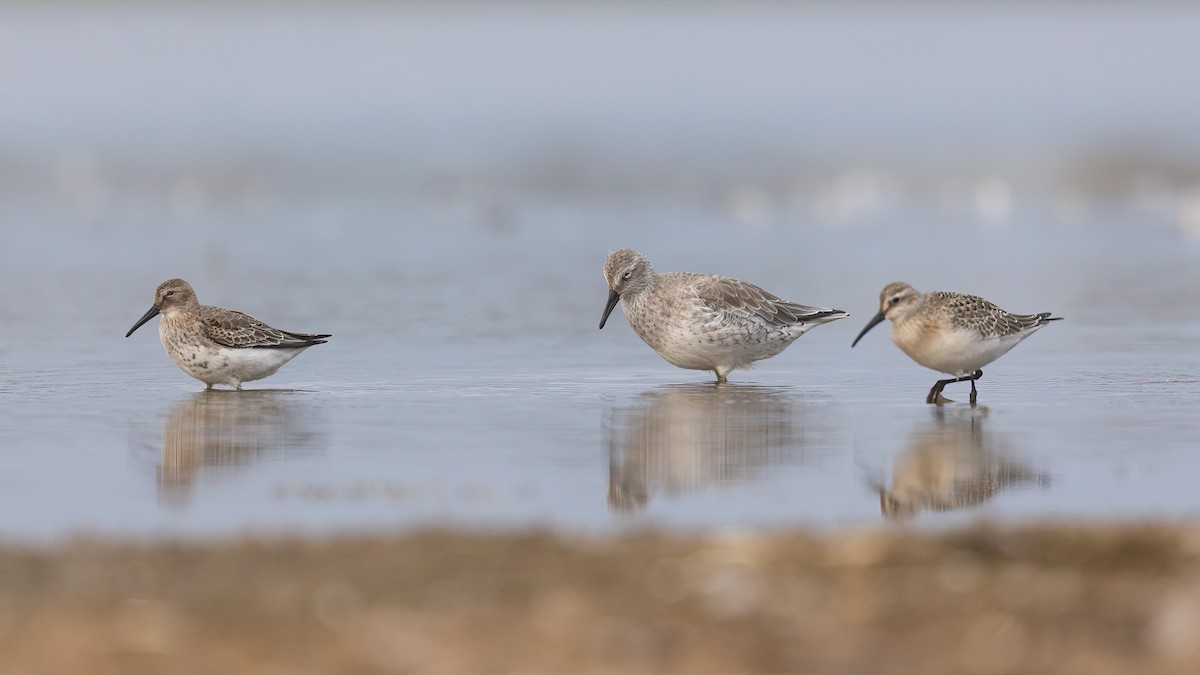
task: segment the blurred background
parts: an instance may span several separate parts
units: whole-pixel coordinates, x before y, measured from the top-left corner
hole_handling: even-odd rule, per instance
[[[0,438],[7,453],[0,535],[41,538],[81,531],[164,534],[390,527],[417,522],[560,525],[571,528],[869,523],[887,516],[938,524],[981,515],[1025,520],[1194,514],[1195,414],[1200,254],[1200,92],[1188,77],[1200,59],[1200,7],[1190,3],[808,2],[547,2],[158,3],[0,3],[0,317],[6,329],[0,344]],[[619,320],[596,330],[606,291],[599,272],[607,251],[627,245],[641,249],[658,267],[736,275],[795,301],[845,309],[853,318],[814,331],[782,355],[732,379],[759,388],[723,395],[688,388],[711,377],[666,365]],[[976,292],[1015,312],[1051,311],[1067,317],[995,365],[980,388],[989,413],[933,415],[919,403],[935,376],[906,360],[879,330],[850,352],[851,338],[874,312],[879,288],[899,278],[922,289]],[[272,390],[234,406],[208,399],[166,359],[151,326],[121,337],[150,304],[154,286],[172,276],[190,280],[203,302],[244,310],[282,328],[336,334],[257,387]],[[934,479],[899,476],[942,463]]]

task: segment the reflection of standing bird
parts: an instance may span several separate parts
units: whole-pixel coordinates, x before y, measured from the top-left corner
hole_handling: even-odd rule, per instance
[[[885,286],[880,295],[880,310],[868,323],[853,342],[852,347],[872,328],[886,318],[892,322],[892,340],[899,348],[920,365],[955,376],[950,379],[937,381],[926,397],[926,403],[937,403],[945,384],[963,381],[971,381],[970,403],[975,406],[977,398],[975,381],[983,376],[981,368],[1003,355],[1049,322],[1062,319],[1046,313],[1027,315],[1012,314],[980,297],[958,293],[940,292],[920,293],[905,282],[895,282]]]
[[[244,313],[212,306],[200,305],[191,286],[180,278],[165,281],[156,290],[154,304],[127,333],[127,338],[142,325],[158,314],[163,314],[159,329],[161,340],[169,356],[187,374],[205,383],[208,390],[215,384],[228,384],[240,390],[242,383],[267,377],[310,346],[326,343],[327,334],[304,334],[275,329]]]
[[[623,301],[623,310],[632,329],[665,360],[679,368],[714,371],[718,383],[724,383],[730,371],[778,354],[812,327],[849,316],[838,310],[807,306],[783,300],[752,284],[727,277],[683,272],[657,274],[643,255],[632,249],[620,249],[610,254],[604,267],[604,275],[609,288],[609,298],[600,323],[601,330],[618,301]]]
[[[940,419],[932,429],[917,429],[907,447],[893,459],[891,487],[879,487],[881,512],[888,519],[906,519],[921,511],[947,511],[975,506],[987,501],[1001,491],[1022,485],[1048,486],[1050,477],[1009,458],[986,439],[982,427],[982,420],[973,415],[966,419],[949,420]]]
[[[768,466],[797,459],[803,450],[803,438],[795,403],[775,389],[741,386],[729,387],[679,386],[646,393],[638,406],[614,412],[608,431],[609,461],[608,503],[614,511],[640,510],[654,493],[677,495],[750,478]]]
[[[221,391],[203,391],[185,400],[170,411],[163,422],[162,447],[159,468],[159,485],[165,495],[176,496],[188,493],[201,467],[247,465],[265,458],[284,456],[313,446],[316,435],[305,430],[305,421],[311,418],[302,414],[277,392],[257,391],[239,395]]]

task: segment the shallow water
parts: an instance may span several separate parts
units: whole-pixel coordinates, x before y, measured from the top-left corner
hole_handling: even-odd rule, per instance
[[[184,79],[211,95],[208,121],[197,131],[173,116],[196,95],[159,69],[205,74],[211,52],[164,48],[150,63],[117,54],[81,70],[93,48],[116,35],[136,44],[156,32],[187,34],[193,14],[139,9],[123,24],[87,11],[59,13],[8,5],[0,33],[34,25],[63,41],[67,75],[12,80],[28,93],[0,138],[8,153],[0,206],[4,336],[0,344],[0,537],[41,540],[82,532],[148,536],[344,531],[445,523],[477,527],[548,525],[572,532],[655,525],[671,528],[808,525],[834,528],[886,521],[941,526],[981,517],[1015,521],[1194,516],[1197,512],[1200,278],[1196,169],[1162,159],[1100,167],[1079,157],[1120,155],[1126,138],[1154,136],[1198,148],[1192,122],[1200,97],[1161,81],[1141,82],[1137,107],[1174,111],[1160,120],[1101,105],[1079,146],[1054,144],[1062,118],[1123,95],[1092,75],[1024,124],[972,122],[943,136],[924,128],[916,151],[904,119],[879,121],[885,159],[861,160],[862,122],[836,114],[857,99],[828,103],[821,160],[781,159],[770,140],[793,152],[797,130],[778,117],[754,118],[745,111],[771,99],[771,88],[752,88],[736,106],[686,88],[683,103],[663,101],[650,87],[682,66],[661,55],[631,83],[614,76],[580,87],[555,111],[558,136],[537,146],[540,117],[526,115],[553,95],[518,87],[494,136],[528,141],[518,153],[501,140],[466,149],[437,134],[409,155],[392,146],[395,121],[347,112],[395,102],[386,59],[408,62],[407,46],[361,73],[335,56],[331,72],[352,72],[353,109],[307,107],[322,98],[301,69],[266,59],[273,37],[251,50],[252,26],[277,20],[276,10],[200,13],[244,48],[255,69],[280,78],[284,100],[297,104],[291,125],[272,125],[278,102],[215,79]],[[641,343],[617,313],[602,332],[596,329],[606,294],[599,271],[608,249],[637,246],[662,270],[685,269],[736,275],[796,301],[845,309],[852,318],[815,329],[781,355],[714,387],[709,374],[674,369]],[[878,289],[897,278],[923,289],[977,292],[1016,312],[1052,311],[1064,317],[985,370],[978,410],[965,406],[966,386],[951,384],[944,409],[922,403],[936,375],[914,365],[890,344],[885,325],[848,347],[874,310]],[[191,280],[202,302],[240,309],[282,328],[335,334],[247,392],[203,392],[162,353],[152,322],[127,339],[120,337],[149,306],[155,284],[174,275]],[[1097,49],[1107,28],[1156,45],[1128,66],[1146,72],[1200,48],[1173,39],[1184,6],[1122,24],[1122,9],[1077,16],[1059,6],[1055,21],[1093,20],[1080,49]],[[588,34],[583,49],[551,40],[567,72],[582,68],[607,39],[630,38],[621,20],[597,23],[576,6],[510,20],[499,35]],[[164,92],[139,104],[98,97],[86,129],[40,114],[75,77],[117,87],[135,60],[134,80],[164,78]],[[505,92],[470,90],[473,71],[427,42],[460,98],[425,97],[409,122],[432,133],[436,110],[456,110],[455,124],[478,122]],[[323,34],[334,43],[383,50],[376,10],[346,13]],[[588,115],[582,91],[653,110],[645,130],[625,114],[607,126]],[[671,105],[705,105],[695,134],[668,135],[648,157],[643,135],[669,127]],[[891,15],[824,10],[822,31],[890,26]],[[1049,52],[1055,33],[1036,30],[1038,14],[1017,14],[989,30],[1022,33]],[[921,79],[929,54],[892,44],[894,77]],[[1009,124],[1054,161],[1016,162],[1004,152]],[[742,57],[765,81],[789,71],[769,51]],[[537,82],[541,60],[507,55],[510,80]],[[178,135],[114,115],[120,101],[137,113],[159,112]],[[459,13],[418,12],[431,34],[453,34]],[[659,26],[685,55],[707,59],[696,38]],[[750,151],[729,165],[720,142],[744,131]],[[321,30],[321,17],[300,13],[281,24],[302,35]],[[713,31],[736,10],[718,4],[694,19]],[[923,83],[945,103],[963,82],[948,76]],[[1000,71],[1013,53],[976,53],[985,72]],[[1047,83],[1015,77],[1002,86],[1033,96]],[[772,17],[740,15],[739,35],[772,25]],[[986,33],[987,7],[954,16]],[[962,135],[981,139],[962,162],[928,161],[961,153]],[[388,139],[376,154],[350,141],[375,133]],[[917,118],[942,110],[935,101],[906,109]],[[1064,77],[1087,64],[1059,62]],[[633,32],[645,50],[656,33]],[[262,147],[242,137],[262,128]]]
[[[27,331],[2,353],[6,372],[0,426],[5,466],[0,528],[7,536],[38,538],[82,531],[148,535],[293,531],[323,532],[443,523],[488,527],[536,524],[588,531],[652,524],[686,528],[797,524],[838,527],[889,520],[940,525],[982,516],[1012,520],[1193,516],[1199,506],[1191,477],[1198,466],[1196,321],[1189,316],[1111,323],[1052,286],[1031,309],[1059,308],[1069,320],[1050,326],[988,369],[979,384],[981,408],[969,409],[963,384],[946,390],[958,402],[939,408],[922,403],[934,375],[908,362],[880,330],[852,351],[848,344],[871,309],[872,293],[841,304],[857,311],[853,319],[818,328],[781,355],[717,388],[708,374],[674,369],[646,348],[619,318],[603,331],[594,329],[605,293],[594,265],[579,265],[579,282],[546,289],[543,302],[527,296],[482,307],[458,284],[426,287],[450,312],[467,307],[481,315],[478,334],[453,333],[443,340],[404,324],[424,319],[400,298],[357,314],[306,312],[305,307],[337,304],[338,283],[306,290],[307,300],[261,286],[206,299],[244,308],[284,326],[334,332],[331,343],[311,349],[250,392],[204,391],[169,362],[152,330],[120,336],[141,313],[152,284],[124,284],[102,298],[105,309],[72,330]],[[531,335],[503,330],[528,318]],[[838,288],[823,285],[806,295],[838,296]],[[562,307],[538,316],[542,304]]]

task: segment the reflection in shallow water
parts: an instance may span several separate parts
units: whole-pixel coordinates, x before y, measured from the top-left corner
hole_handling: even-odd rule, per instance
[[[185,502],[202,467],[245,465],[268,459],[277,459],[318,450],[323,443],[322,437],[314,431],[311,413],[287,392],[266,390],[233,392],[229,391],[205,390],[185,399],[170,411],[163,423],[161,460],[158,469],[159,494],[168,502],[179,503]]]
[[[666,387],[646,392],[635,406],[614,411],[607,432],[610,470],[608,500],[611,510],[625,512],[642,509],[654,493],[677,495],[754,477],[757,472],[774,464],[800,460],[803,448],[803,415],[797,400],[784,389],[730,385],[715,386],[708,384]]]
[[[879,486],[881,511],[887,520],[905,520],[922,511],[947,511],[975,506],[987,501],[1001,491],[1023,485],[1049,486],[1050,477],[1011,458],[1003,448],[1001,439],[984,431],[987,408],[948,411],[938,406],[932,424],[921,423],[912,433],[907,447],[893,458],[891,487]]]

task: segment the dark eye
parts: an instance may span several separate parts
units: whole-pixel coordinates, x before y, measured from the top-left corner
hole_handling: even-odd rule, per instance
[[[165,295],[164,297],[169,297],[173,296],[175,292],[173,291],[168,291]]]
[[[632,271],[627,271],[623,276],[624,279],[630,279],[632,275]]]
[[[893,306],[899,303],[900,298],[901,297],[898,296],[891,298],[890,303]]]

